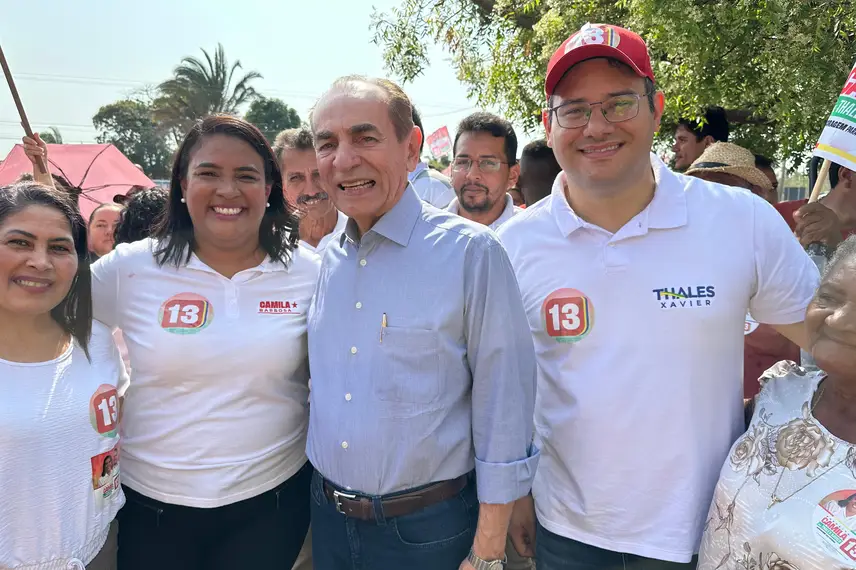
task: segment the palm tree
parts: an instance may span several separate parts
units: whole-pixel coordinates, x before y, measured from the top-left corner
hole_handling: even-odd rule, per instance
[[[254,70],[244,74],[234,82],[236,73],[243,69],[240,61],[236,61],[229,67],[222,44],[218,45],[213,57],[203,48],[204,60],[189,56],[182,59],[180,64],[174,69],[172,78],[161,83],[157,89],[159,95],[154,102],[154,119],[181,135],[198,119],[213,113],[237,114],[240,107],[258,97],[256,90],[251,86],[251,82],[263,76]]]
[[[51,144],[62,144],[63,140],[62,136],[58,128],[54,126],[50,126],[47,131],[41,132],[39,134],[40,138],[46,143]]]

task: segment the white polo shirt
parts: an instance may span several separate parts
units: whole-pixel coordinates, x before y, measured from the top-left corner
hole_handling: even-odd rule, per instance
[[[324,251],[332,239],[344,231],[348,218],[342,212],[338,211],[337,222],[332,232],[324,236],[319,242],[317,247],[313,246],[304,240],[299,240],[299,245],[305,248],[309,251],[323,257]]]
[[[133,367],[124,407],[122,461],[123,484],[153,499],[172,504],[208,508],[234,503],[270,490],[295,474],[306,461],[305,445],[308,422],[308,374],[306,314],[317,279],[320,262],[316,256],[297,247],[288,266],[267,260],[228,279],[193,256],[185,267],[159,266],[152,253],[152,239],[120,246],[92,266],[94,316],[109,326],[122,328]]]
[[[515,269],[535,342],[539,367],[535,423],[541,458],[533,489],[538,519],[550,532],[601,548],[675,562],[687,562],[697,550],[710,501],[722,465],[734,440],[743,432],[743,331],[747,308],[760,321],[771,324],[799,323],[818,283],[818,271],[776,211],[768,203],[746,191],[675,174],[652,155],[657,188],[652,202],[614,235],[583,220],[572,211],[563,193],[563,174],[558,176],[551,195],[504,224],[499,233]]]
[[[421,199],[440,209],[446,208],[456,196],[454,190],[448,177],[432,169],[425,162],[419,162],[414,170],[408,175],[408,179]]]
[[[512,197],[508,194],[506,194],[506,202],[502,214],[492,223],[488,227],[496,232],[504,223],[508,221],[514,216],[525,209],[514,206]],[[459,199],[456,197],[446,209],[447,211],[457,215],[459,215]]]

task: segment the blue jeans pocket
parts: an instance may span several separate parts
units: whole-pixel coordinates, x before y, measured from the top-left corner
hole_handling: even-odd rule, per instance
[[[474,534],[477,517],[471,516],[471,509],[464,497],[459,494],[451,499],[425,508],[415,513],[390,520],[390,524],[393,528],[398,539],[401,543],[409,547],[429,549],[441,548],[461,540],[471,541]]]

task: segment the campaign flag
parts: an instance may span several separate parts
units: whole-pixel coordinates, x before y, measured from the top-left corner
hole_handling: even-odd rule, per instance
[[[427,142],[431,151],[433,158],[438,159],[442,156],[450,156],[451,154],[452,144],[447,126],[445,126],[435,131],[427,137]]]
[[[856,66],[853,67],[818,141],[814,154],[850,169],[856,171]]]

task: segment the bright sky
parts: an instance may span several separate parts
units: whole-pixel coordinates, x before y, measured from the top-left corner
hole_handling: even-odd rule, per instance
[[[220,41],[230,63],[239,58],[245,69],[257,70],[265,77],[254,84],[262,95],[281,98],[305,118],[317,97],[336,77],[353,73],[384,76],[381,48],[371,42],[370,18],[373,8],[386,12],[397,0],[278,0],[149,0],[142,2],[107,0],[41,0],[34,2],[17,1],[5,3],[0,26],[0,40],[33,128],[41,131],[52,125],[58,127],[66,143],[95,141],[96,132],[90,120],[101,106],[126,97],[133,91],[165,80],[184,55],[202,56],[201,47],[212,53]],[[432,65],[422,77],[404,87],[422,114],[427,134],[446,124],[453,136],[458,121],[477,108],[467,99],[465,87],[458,82],[447,56],[438,48],[433,51]],[[23,135],[13,101],[4,82],[0,82],[0,160]],[[531,138],[518,131],[521,146]]]

